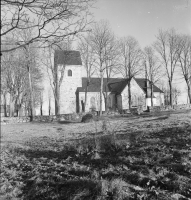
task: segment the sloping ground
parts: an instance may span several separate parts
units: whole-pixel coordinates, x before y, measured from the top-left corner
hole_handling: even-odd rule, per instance
[[[159,199],[163,200],[168,199],[187,199],[191,198],[191,111],[181,111],[177,112],[165,112],[154,115],[146,114],[139,116],[129,116],[114,118],[105,118],[104,120],[87,124],[78,123],[52,124],[30,123],[11,126],[3,126],[2,143],[3,144],[1,158],[2,166],[1,175],[2,179],[1,184],[1,191],[2,199],[65,199],[125,199]]]

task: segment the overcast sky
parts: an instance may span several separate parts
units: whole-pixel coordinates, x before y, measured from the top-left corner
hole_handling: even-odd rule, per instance
[[[96,21],[103,19],[105,19],[109,21],[112,29],[117,36],[128,36],[130,35],[136,38],[140,44],[142,48],[153,43],[155,41],[155,37],[157,33],[160,28],[166,30],[173,27],[180,33],[189,34],[191,35],[191,0],[97,0],[97,3],[95,5],[96,8],[92,10]],[[176,76],[174,81],[177,87],[179,87],[182,91],[182,96],[179,100],[179,102],[186,102],[187,97],[185,90],[186,86],[183,79],[180,78],[180,76]]]

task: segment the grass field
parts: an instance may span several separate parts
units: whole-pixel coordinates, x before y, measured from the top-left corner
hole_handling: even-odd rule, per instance
[[[0,199],[22,199],[31,200],[46,199],[50,200],[54,199],[65,200],[89,200],[93,199],[98,200],[112,199],[119,200],[132,199],[144,200],[156,199],[160,200],[183,199],[191,199],[191,110],[182,110],[180,111],[168,111],[155,114],[144,113],[139,116],[131,115],[112,117],[103,117],[101,120],[89,123],[72,123],[67,121],[58,123],[30,123],[1,125],[1,172]]]

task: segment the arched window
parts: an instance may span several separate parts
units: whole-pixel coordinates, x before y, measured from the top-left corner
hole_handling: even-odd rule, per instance
[[[68,76],[72,76],[72,70],[68,70]]]
[[[95,97],[91,97],[90,99],[90,103],[91,109],[95,109],[96,108],[96,104]]]

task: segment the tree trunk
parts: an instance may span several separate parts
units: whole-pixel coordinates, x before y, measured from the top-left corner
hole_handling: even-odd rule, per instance
[[[107,82],[105,88],[106,86],[105,91],[106,91],[105,96],[105,111],[108,112],[108,88],[109,78],[110,78],[108,74],[107,75]]]
[[[49,105],[48,109],[49,111],[49,115],[50,117],[51,109],[51,102],[49,97]]]
[[[55,95],[54,93],[55,97],[55,115],[60,115],[60,88],[58,76],[58,67],[57,64],[54,68],[55,78],[55,80],[54,80],[56,84],[55,89]]]
[[[172,83],[169,79],[169,83],[170,93],[170,105],[172,108],[173,104],[173,100],[172,89]]]
[[[108,112],[108,94],[107,89],[106,87],[105,100],[105,111]]]
[[[131,81],[129,78],[128,83],[128,91],[129,105],[129,110],[131,107],[131,87],[130,89],[131,85],[130,83]]]
[[[7,117],[7,104],[6,97],[6,93],[3,94],[4,102],[4,116]]]
[[[105,94],[103,90],[103,93],[105,105],[105,112],[109,111],[108,110],[108,94],[107,87],[108,81],[107,79],[107,83],[105,87],[106,87],[105,90]]]
[[[27,64],[28,66],[27,65],[28,72],[29,82],[30,96],[30,101],[31,115],[31,121],[33,121],[33,118],[35,115],[34,105],[33,92],[32,84],[31,73],[29,59]]]
[[[16,116],[19,117],[20,115],[20,109],[21,107],[19,97],[21,95],[18,95],[15,102],[15,106]]]
[[[22,109],[22,105],[23,104],[19,103],[18,108],[18,114],[19,118],[21,116],[23,116]]]
[[[105,111],[107,111],[107,91],[105,94],[103,91],[103,95],[105,104]]]
[[[102,101],[103,87],[103,72],[104,71],[100,70],[101,79],[100,92],[100,117],[102,114]]]
[[[153,83],[151,81],[151,107],[153,107]]]
[[[27,106],[27,102],[25,100],[25,116],[28,116],[27,109],[28,111]]]
[[[57,85],[56,92],[55,105],[55,115],[60,115],[60,89]]]
[[[12,94],[10,92],[10,104],[9,117],[13,117],[14,115],[14,103]]]
[[[86,108],[87,100],[87,93],[90,82],[89,79],[86,86],[85,94],[85,98],[84,107],[84,112],[86,112]]]
[[[42,104],[40,106],[40,111],[41,117],[43,115]]]
[[[189,102],[191,105],[191,85],[188,80],[186,81],[188,89],[188,94]]]
[[[16,99],[14,106],[15,107],[15,111],[16,117],[19,117],[18,104]]]
[[[86,108],[87,98],[87,90],[88,86],[86,86],[85,97],[84,108],[84,112],[86,112]]]

